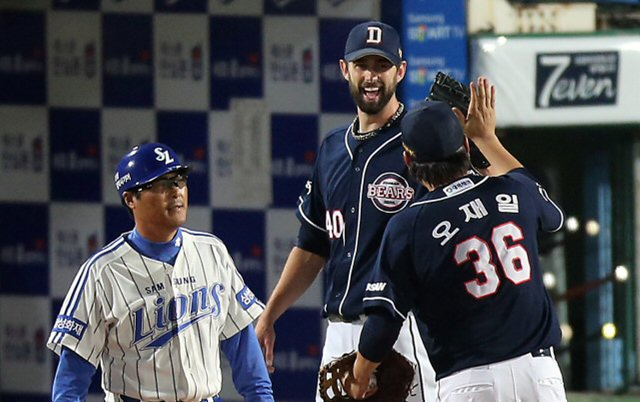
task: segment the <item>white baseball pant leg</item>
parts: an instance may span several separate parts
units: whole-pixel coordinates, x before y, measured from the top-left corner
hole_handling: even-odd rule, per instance
[[[453,374],[438,381],[438,402],[460,402],[464,401],[485,402],[516,401],[525,402],[567,402],[562,374],[556,360],[551,356],[545,356],[533,357],[530,353],[507,361],[466,369]]]

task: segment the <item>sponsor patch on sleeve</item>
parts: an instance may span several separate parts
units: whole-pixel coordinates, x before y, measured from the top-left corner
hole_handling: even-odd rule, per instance
[[[56,332],[70,335],[80,340],[81,340],[87,326],[87,324],[73,317],[69,316],[62,315],[58,315],[53,327],[53,332]]]
[[[371,283],[371,282],[366,284],[366,291],[371,292],[382,292],[386,288],[387,284],[386,282],[379,282]]]
[[[242,289],[236,294],[236,298],[241,305],[242,305],[245,310],[255,303],[256,299],[254,293],[245,285],[243,289]]]

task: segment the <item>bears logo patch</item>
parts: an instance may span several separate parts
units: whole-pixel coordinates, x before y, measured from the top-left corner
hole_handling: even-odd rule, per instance
[[[387,213],[395,213],[403,209],[412,199],[414,195],[414,189],[410,187],[406,179],[396,173],[391,172],[387,172],[380,175],[374,182],[368,185],[367,192],[367,196],[378,210]]]

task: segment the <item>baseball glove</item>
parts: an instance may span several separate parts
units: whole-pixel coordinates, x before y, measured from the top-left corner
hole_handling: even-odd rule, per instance
[[[429,92],[429,96],[425,100],[441,101],[447,103],[453,107],[457,107],[466,117],[470,102],[470,89],[459,81],[440,71],[436,75],[435,80]],[[472,165],[476,168],[483,169],[488,168],[491,164],[472,141],[470,141],[470,157]]]
[[[375,373],[377,390],[372,396],[365,399],[369,402],[405,402],[411,393],[415,370],[413,364],[397,351],[392,350],[378,367]],[[345,402],[356,401],[347,394],[343,382],[348,373],[352,372],[357,355],[355,351],[346,354],[321,367],[319,374],[319,393],[324,402]]]

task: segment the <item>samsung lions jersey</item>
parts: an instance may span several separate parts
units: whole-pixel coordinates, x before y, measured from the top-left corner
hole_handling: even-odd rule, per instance
[[[222,385],[220,365],[219,342],[236,334],[256,319],[263,310],[263,306],[246,286],[223,243],[210,234],[181,229],[183,236],[175,238],[183,243],[173,266],[142,255],[129,244],[125,234],[104,248],[83,264],[67,294],[48,341],[48,347],[60,354],[64,345],[95,366],[102,365],[102,386],[107,392],[107,401],[119,400],[114,395],[121,394],[145,400],[199,400],[219,393]]]

